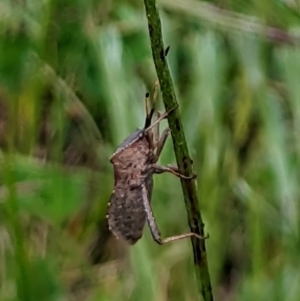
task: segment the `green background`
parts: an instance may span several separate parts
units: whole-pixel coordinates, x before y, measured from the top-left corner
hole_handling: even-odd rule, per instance
[[[109,158],[121,141],[136,128],[143,126],[145,116],[144,95],[153,88],[156,77],[151,52],[143,1],[81,0],[0,0],[0,294],[1,301],[77,300],[146,300],[199,300],[193,267],[193,257],[190,240],[184,240],[161,246],[155,244],[146,226],[143,237],[134,247],[128,247],[112,238],[105,224],[106,207],[114,184],[113,173]],[[171,45],[168,59],[178,98],[183,125],[197,178],[199,204],[210,239],[206,241],[209,266],[215,300],[278,300],[293,301],[300,300],[299,178],[300,150],[300,1],[269,0],[235,1],[160,0],[158,4],[162,20],[165,45]],[[154,212],[163,237],[189,231],[179,179],[170,175],[156,175],[152,200]],[[175,162],[170,138],[160,158],[160,164],[171,164]],[[158,107],[163,110],[162,102],[158,96]],[[165,120],[161,127],[167,127]]]

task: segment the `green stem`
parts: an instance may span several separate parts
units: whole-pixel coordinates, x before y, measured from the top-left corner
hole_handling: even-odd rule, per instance
[[[171,76],[165,57],[165,48],[163,42],[160,17],[156,8],[155,0],[144,0],[148,22],[148,26],[153,57],[156,70],[160,85],[162,96],[166,111],[178,106]],[[175,154],[179,170],[186,175],[191,175],[193,171],[192,168],[192,161],[190,157],[183,128],[181,121],[179,110],[175,109],[168,117],[168,121],[173,141]],[[196,277],[198,284],[199,292],[204,301],[213,301],[213,297],[209,272],[206,253],[205,240],[200,240],[196,238],[192,238],[192,242]],[[204,226],[198,204],[197,190],[195,181],[181,180],[182,188],[187,212],[189,225],[192,232],[197,233],[204,236]]]

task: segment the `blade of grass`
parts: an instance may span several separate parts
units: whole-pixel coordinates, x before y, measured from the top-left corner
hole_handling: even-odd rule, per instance
[[[147,18],[153,58],[162,93],[163,101],[167,111],[178,106],[173,83],[168,66],[165,59],[165,48],[163,42],[160,17],[156,7],[156,0],[144,0]],[[173,141],[176,159],[179,169],[183,174],[192,175],[192,161],[190,157],[180,117],[179,110],[175,109],[168,117],[168,121]],[[205,301],[212,301],[213,299],[211,284],[207,260],[205,241],[192,238],[192,244],[193,248],[195,269],[199,292]],[[181,183],[185,201],[189,224],[191,231],[204,236],[204,226],[198,204],[197,189],[194,181],[187,181],[181,180]]]
[[[254,34],[273,43],[279,43],[291,45],[298,45],[300,41],[299,35],[287,31],[281,28],[272,26],[268,26],[264,20],[257,17],[222,9],[212,4],[203,1],[187,0],[179,0],[175,1],[169,0],[159,0],[160,4],[166,9],[171,11],[180,13],[199,21],[199,22],[206,23],[215,28],[231,31],[238,31],[249,34]]]
[[[30,294],[28,282],[27,265],[27,258],[24,243],[24,236],[21,224],[19,218],[19,207],[17,201],[16,191],[14,185],[11,171],[11,167],[13,164],[11,156],[7,154],[4,167],[4,182],[7,187],[8,191],[6,206],[6,214],[9,228],[14,245],[14,256],[16,272],[17,294],[20,300],[28,301],[31,299]]]

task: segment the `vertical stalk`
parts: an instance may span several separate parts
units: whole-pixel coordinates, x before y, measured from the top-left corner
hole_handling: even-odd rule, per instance
[[[165,57],[165,48],[163,42],[160,17],[156,7],[156,0],[144,0],[148,22],[148,26],[153,58],[160,85],[163,100],[166,111],[178,106],[173,83]],[[181,173],[187,175],[191,175],[193,171],[192,168],[192,161],[190,157],[181,120],[179,110],[176,108],[168,117],[169,129],[170,127],[178,167]],[[213,297],[206,253],[205,240],[200,240],[196,238],[192,238],[192,245],[193,249],[195,270],[199,293],[202,297],[204,301],[213,301]],[[204,236],[204,226],[198,204],[197,190],[195,181],[185,180],[181,180],[181,184],[183,192],[188,218],[189,225],[192,232]]]

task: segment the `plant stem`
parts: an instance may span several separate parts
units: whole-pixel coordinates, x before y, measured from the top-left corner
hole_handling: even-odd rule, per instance
[[[153,58],[160,85],[162,96],[166,111],[178,106],[174,89],[173,83],[165,57],[165,50],[163,42],[160,17],[156,7],[155,0],[144,0],[148,22],[148,26],[151,44]],[[177,164],[180,172],[186,175],[191,175],[193,171],[192,168],[192,161],[190,157],[179,112],[177,108],[168,116],[168,121],[171,132]],[[204,301],[213,301],[212,291],[206,253],[205,240],[200,240],[196,238],[192,238],[192,242],[194,258],[195,269],[199,292]],[[197,190],[195,181],[187,180],[181,180],[181,182],[189,224],[191,231],[204,237],[204,226],[198,204]]]

